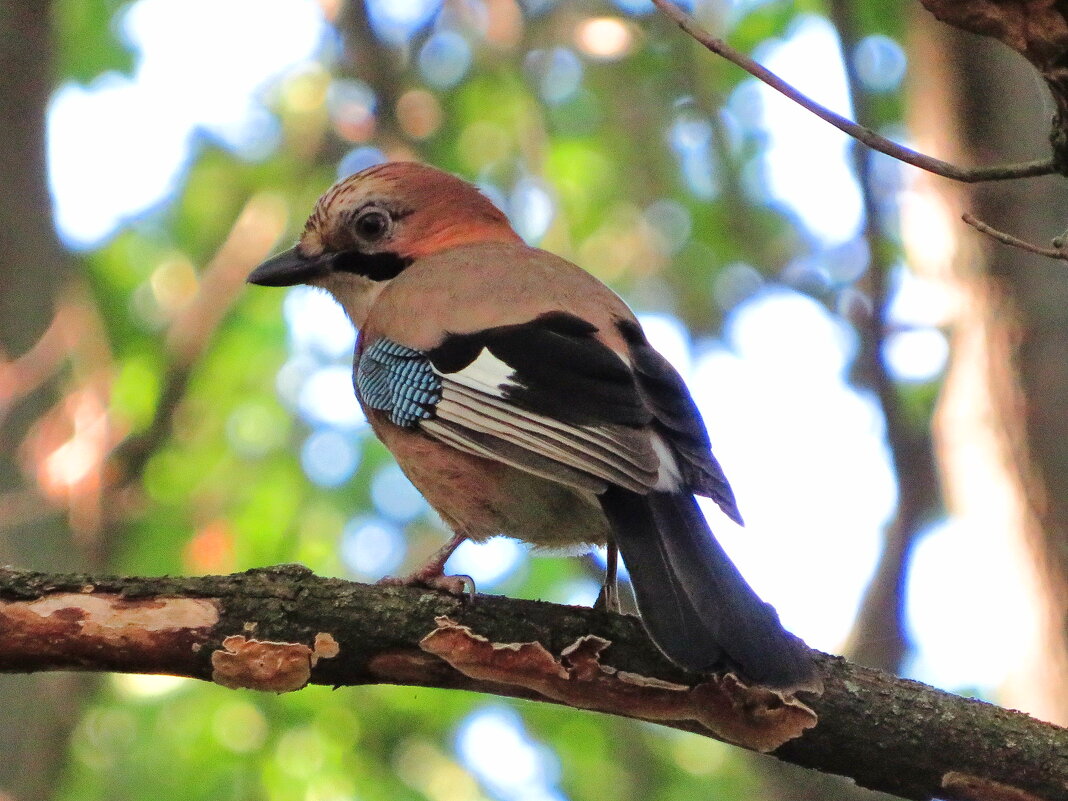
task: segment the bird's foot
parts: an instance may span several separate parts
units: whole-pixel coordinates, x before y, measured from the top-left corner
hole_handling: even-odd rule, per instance
[[[617,573],[619,555],[616,543],[610,540],[607,545],[605,578],[598,596],[593,606],[594,609],[618,614],[622,613],[618,586]]]
[[[468,575],[445,575],[437,565],[430,565],[405,577],[387,577],[380,579],[376,584],[384,586],[409,586],[422,587],[436,590],[473,601],[476,593],[475,581]]]
[[[593,608],[600,611],[605,611],[620,614],[621,608],[619,594],[617,585],[613,582],[612,584],[607,584],[602,585],[601,589],[593,605]]]
[[[439,590],[458,597],[464,597],[473,602],[476,591],[475,582],[469,575],[445,575],[444,570],[445,565],[451,555],[467,537],[461,534],[454,534],[447,544],[438,550],[424,566],[405,577],[387,577],[380,580],[377,584],[389,586],[416,586]]]

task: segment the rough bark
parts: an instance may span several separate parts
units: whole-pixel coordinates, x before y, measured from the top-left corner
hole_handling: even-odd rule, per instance
[[[709,736],[709,730],[695,719],[672,719],[664,694],[691,692],[693,701],[708,683],[669,664],[650,643],[637,620],[590,609],[480,595],[475,602],[417,589],[376,587],[317,577],[300,566],[284,566],[229,576],[189,578],[117,578],[0,570],[0,671],[65,670],[109,670],[159,672],[275,690],[295,689],[307,682],[335,685],[387,683],[456,688],[580,706],[614,714],[644,718]],[[1007,797],[1068,800],[1068,732],[1018,713],[949,694],[826,655],[818,655],[827,690],[820,698],[803,698],[820,719],[817,725],[773,751],[776,757],[802,766],[849,776],[862,785],[913,799],[962,799]],[[744,717],[754,711],[743,704],[733,712]]]

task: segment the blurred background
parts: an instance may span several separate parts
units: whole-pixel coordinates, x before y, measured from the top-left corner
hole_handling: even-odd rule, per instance
[[[572,259],[615,287],[639,313],[652,341],[686,375],[748,524],[743,530],[707,506],[712,526],[751,583],[813,647],[1066,723],[1068,535],[1068,280],[1063,265],[984,243],[957,219],[964,210],[1032,241],[1049,240],[1068,215],[1063,185],[1055,177],[965,190],[867,152],[694,43],[641,0],[56,0],[5,4],[0,23],[0,471],[0,563],[47,570],[201,574],[297,561],[323,574],[368,581],[413,569],[444,541],[442,526],[368,430],[350,389],[352,329],[332,300],[314,290],[245,288],[243,278],[261,259],[294,240],[318,195],[337,179],[387,159],[422,159],[479,183],[527,240]],[[164,677],[52,675],[0,678],[0,799],[164,799],[542,801],[872,797],[696,736],[588,713],[447,691],[375,686],[271,696]],[[916,3],[705,0],[689,7],[705,25],[833,109],[928,153],[967,164],[1043,158],[1051,106],[1036,75],[1004,48],[942,27]],[[535,555],[511,540],[460,548],[449,568],[475,577],[480,591],[587,605],[596,597],[604,555]]]

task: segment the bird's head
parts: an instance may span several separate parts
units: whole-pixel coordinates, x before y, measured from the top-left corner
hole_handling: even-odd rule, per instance
[[[297,244],[260,265],[248,276],[248,282],[266,286],[316,285],[330,291],[345,308],[356,325],[361,325],[371,304],[385,286],[418,259],[451,248],[476,243],[521,241],[503,214],[473,185],[448,173],[415,162],[392,162],[366,169],[335,184],[318,201]]]

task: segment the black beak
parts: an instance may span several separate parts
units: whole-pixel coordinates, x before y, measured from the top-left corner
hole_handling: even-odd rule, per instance
[[[324,255],[316,258],[306,258],[299,253],[296,246],[274,256],[259,265],[246,279],[248,283],[264,286],[291,286],[304,283],[327,274],[330,268],[329,256]]]

